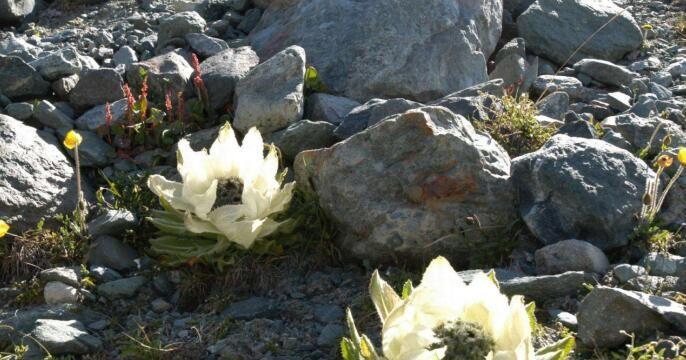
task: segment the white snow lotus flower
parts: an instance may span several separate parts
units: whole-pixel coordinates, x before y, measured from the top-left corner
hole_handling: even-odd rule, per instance
[[[225,251],[233,242],[247,249],[251,247],[255,241],[274,232],[280,224],[272,216],[285,210],[292,197],[294,182],[282,185],[278,171],[278,156],[274,146],[270,146],[268,154],[264,156],[264,145],[261,135],[257,129],[250,129],[243,140],[242,145],[238,144],[233,130],[228,123],[220,129],[218,137],[209,150],[196,151],[192,150],[188,141],[183,139],[178,143],[177,168],[182,180],[181,182],[171,181],[160,175],[151,175],[148,180],[148,186],[162,201],[165,206],[183,215],[183,226],[187,231],[198,234],[217,234],[220,239],[209,251],[213,253]],[[173,228],[175,224],[165,220],[163,216],[158,222],[159,227]],[[183,246],[174,244],[171,248],[177,247],[180,252]]]
[[[358,332],[349,308],[346,314],[351,337],[342,339],[341,349],[344,360],[470,360],[474,359],[499,360],[564,360],[574,347],[574,338],[570,336],[535,353],[532,344],[532,328],[536,322],[533,316],[534,304],[525,305],[523,296],[514,296],[510,299],[501,293],[496,279],[484,273],[477,274],[468,286],[444,257],[438,257],[431,262],[424,274],[421,284],[414,289],[409,281],[403,287],[402,295],[398,295],[380,276],[377,270],[373,273],[370,285],[370,295],[383,325],[382,334],[382,355],[378,354],[367,336]]]
[[[447,346],[431,346],[442,343],[434,331],[441,325],[448,326],[452,323],[459,322],[475,324],[492,340],[492,350],[486,354],[485,359],[502,360],[525,360],[534,359],[531,324],[522,296],[515,296],[510,300],[502,294],[493,280],[483,273],[477,275],[467,286],[445,258],[438,257],[426,269],[421,284],[411,292],[407,298],[394,307],[383,320],[383,353],[389,360],[425,360],[442,359],[446,356]]]

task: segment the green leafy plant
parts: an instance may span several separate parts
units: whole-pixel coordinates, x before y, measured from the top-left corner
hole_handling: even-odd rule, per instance
[[[556,132],[555,128],[541,125],[536,118],[538,111],[534,103],[525,94],[520,96],[510,95],[506,95],[498,102],[500,106],[496,106],[489,110],[491,118],[487,121],[482,121],[474,122],[475,127],[490,134],[492,138],[505,148],[512,158],[513,157],[528,153],[538,149]]]
[[[314,93],[318,93],[316,92],[322,93],[327,91],[325,84],[320,79],[318,71],[312,65],[307,65],[306,70],[304,82],[305,91],[307,94]]]

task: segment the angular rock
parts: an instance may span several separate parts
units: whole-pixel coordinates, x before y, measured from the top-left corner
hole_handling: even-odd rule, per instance
[[[43,79],[36,69],[17,56],[4,56],[0,55],[0,90],[2,94],[14,100],[18,100],[29,99],[35,97],[42,97],[48,95],[50,91],[50,84]]]
[[[312,121],[323,121],[328,122],[337,126],[341,123],[348,113],[361,104],[353,100],[343,97],[322,93],[316,93],[311,95],[306,99],[305,118],[309,119]]]
[[[27,103],[21,102],[23,103],[14,103],[10,104],[5,107],[5,111],[9,116],[22,121],[29,119],[33,114],[34,108],[33,104]]]
[[[306,59],[304,50],[298,46],[293,46],[288,48],[250,70],[243,78],[239,80],[235,90],[236,107],[233,125],[239,132],[246,133],[251,127],[257,127],[264,135],[284,128],[301,119],[304,112],[304,97],[303,93]]]
[[[642,266],[626,264],[620,264],[615,266],[613,270],[614,275],[620,283],[625,283],[633,278],[647,274],[646,269]]]
[[[44,299],[46,304],[77,304],[79,301],[79,294],[77,289],[72,286],[63,283],[58,281],[51,281],[46,284],[44,288]]]
[[[636,22],[629,12],[625,11],[610,0],[537,0],[516,20],[520,36],[526,39],[528,50],[554,61],[562,66],[571,56],[571,64],[586,58],[592,58],[611,61],[619,60],[628,53],[640,47],[643,42],[643,33]],[[603,31],[593,34],[602,27]],[[585,45],[575,53],[581,44]]]
[[[566,124],[559,129],[558,134],[562,134],[567,135],[572,137],[576,137],[590,139],[597,139],[596,131],[593,125],[589,121],[583,120],[577,120]]]
[[[202,58],[207,58],[217,54],[229,48],[228,44],[223,40],[211,37],[204,34],[196,33],[192,33],[185,35],[185,39],[193,51],[195,53]]]
[[[649,253],[643,257],[640,264],[648,271],[648,274],[658,276],[680,276],[686,273],[686,258],[677,255],[658,253]]]
[[[655,175],[644,162],[628,152],[603,141],[556,135],[537,151],[514,159],[512,165],[512,179],[519,194],[519,211],[527,226],[537,238],[547,245],[568,239],[582,239],[602,249],[609,249],[627,245],[629,237],[636,225],[634,215],[640,212],[642,205],[641,199],[647,179]]]
[[[110,235],[114,236],[119,235],[138,224],[138,220],[134,214],[127,210],[123,209],[109,209],[103,214],[90,221],[87,225],[87,231],[93,238],[102,235]]]
[[[51,103],[47,100],[43,100],[35,107],[33,115],[40,123],[47,127],[55,129],[64,129],[68,130],[73,128],[74,121]]]
[[[211,106],[216,110],[219,110],[228,104],[233,100],[236,84],[254,67],[259,63],[259,59],[257,55],[250,47],[241,47],[236,49],[227,49],[207,59],[201,63],[202,78],[208,91]]]
[[[148,78],[149,94],[150,100],[160,103],[164,103],[167,91],[171,90],[174,94],[185,91],[188,83],[193,73],[193,69],[186,59],[182,56],[174,52],[170,52],[144,61],[132,64],[127,68],[126,75],[126,79],[132,91],[139,91],[142,85],[141,71],[146,72]]]
[[[123,83],[122,77],[118,72],[113,69],[96,69],[81,72],[78,83],[69,94],[69,102],[77,108],[83,109],[104,104],[108,102],[112,103],[116,101],[124,98]]]
[[[80,78],[78,74],[72,74],[74,75],[67,76],[59,79],[55,81],[50,85],[55,94],[59,99],[67,99],[70,92],[75,88],[78,83]]]
[[[373,98],[405,98],[420,101],[428,101],[487,80],[486,59],[492,54],[500,37],[502,16],[502,2],[498,0],[474,1],[443,0],[428,2],[414,1],[399,6],[395,0],[363,2],[348,0],[317,0],[313,2],[292,1],[269,7],[250,36],[251,43],[261,58],[267,58],[293,44],[301,45],[307,52],[309,62],[318,69],[323,81],[331,92],[363,102]]]
[[[565,92],[557,91],[550,94],[537,103],[536,106],[538,109],[540,114],[550,117],[554,119],[562,120],[567,112],[569,108],[570,99],[569,95]]]
[[[424,107],[391,117],[360,133],[329,148],[299,153],[293,165],[300,185],[310,184],[319,197],[319,203],[338,225],[341,230],[337,242],[345,252],[359,259],[367,259],[374,263],[389,262],[399,259],[410,262],[439,254],[454,254],[454,262],[463,264],[466,257],[457,255],[468,253],[472,247],[486,246],[490,244],[497,229],[510,223],[515,217],[509,173],[509,155],[487,135],[477,132],[467,120],[441,107]],[[481,231],[476,231],[476,217],[481,225]]]
[[[535,256],[537,271],[538,275],[547,275],[558,274],[570,271],[582,271],[591,273],[604,274],[609,265],[609,261],[603,251],[589,243],[584,241],[574,240],[565,240],[554,244],[546,246],[536,251]]]
[[[88,262],[92,265],[98,265],[108,267],[120,271],[125,271],[135,269],[137,265],[134,260],[139,256],[133,248],[117,239],[110,236],[99,236],[91,245],[87,255]]]
[[[49,53],[29,63],[47,80],[54,81],[62,77],[78,74],[83,70],[90,69],[96,69],[100,67],[95,60],[88,56],[82,55],[74,48],[69,46],[62,49]]]
[[[75,209],[77,196],[74,168],[61,150],[61,143],[52,135],[35,129],[5,115],[0,115],[0,150],[0,167],[4,173],[0,180],[0,217],[10,224],[14,233],[21,233],[26,230],[34,228],[43,217],[48,227],[58,223],[53,219],[54,215],[69,213]],[[86,200],[95,198],[91,188],[85,184],[83,189]]]
[[[500,285],[501,291],[509,296],[516,295],[522,295],[535,301],[540,302],[556,298],[576,295],[579,290],[582,290],[585,283],[596,283],[598,278],[593,274],[576,271],[554,275],[530,276],[518,277],[510,280],[500,281]]]
[[[40,272],[39,276],[41,281],[45,283],[53,281],[59,282],[76,287],[80,286],[80,276],[74,268],[66,267],[56,267],[58,268],[47,269]]]
[[[99,132],[97,130],[104,130],[106,123],[105,118],[106,110],[105,112],[106,105],[99,105],[87,111],[74,121],[77,129]],[[112,117],[111,127],[112,126],[119,124],[126,119],[126,114],[128,106],[126,98],[110,103],[110,110]]]
[[[102,350],[103,344],[100,339],[88,333],[82,323],[76,320],[63,321],[59,320],[40,319],[36,321],[36,325],[31,334],[33,339],[38,342],[41,346],[34,346],[43,353],[42,346],[52,355],[86,354],[96,352]]]
[[[159,23],[158,38],[156,49],[158,51],[163,49],[172,41],[176,38],[184,39],[184,36],[190,33],[202,33],[207,23],[196,11],[185,11],[162,18]]]
[[[656,117],[650,118],[645,118],[629,113],[606,118],[601,124],[605,128],[611,129],[622,135],[632,146],[634,150],[642,149],[648,146],[650,140],[654,133],[655,135],[650,149],[652,153],[656,153],[660,151],[664,138],[667,136],[671,137],[671,146],[686,146],[686,132],[678,125],[671,121],[662,119]],[[655,134],[656,126],[661,126],[659,130]]]
[[[578,72],[589,76],[593,79],[604,84],[611,85],[618,87],[623,86],[630,86],[633,79],[638,76],[623,66],[617,65],[611,62],[597,59],[583,59],[576,63],[573,67]]]
[[[303,151],[324,148],[333,145],[337,139],[334,134],[335,126],[327,122],[314,122],[307,120],[301,120],[289,126],[288,128],[272,133],[270,139],[281,151],[285,159],[291,163],[297,154]]]
[[[614,348],[626,343],[630,340],[622,331],[639,336],[644,335],[651,335],[658,331],[668,331],[672,329],[681,332],[686,331],[686,311],[683,305],[665,298],[632,291],[599,286],[584,298],[579,307],[577,315],[578,323],[578,338],[585,345],[596,348]]]
[[[0,0],[0,25],[15,25],[19,23],[29,16],[33,14],[35,9],[36,4],[35,0]]]
[[[138,61],[138,58],[135,50],[128,46],[123,46],[115,52],[112,58],[115,65],[129,65]]]
[[[102,284],[97,287],[97,293],[111,300],[118,299],[124,299],[133,297],[138,291],[148,280],[143,276],[136,276],[112,281]]]
[[[345,139],[358,133],[374,125],[387,117],[403,113],[411,109],[419,108],[423,105],[413,101],[402,99],[391,99],[387,100],[379,99],[372,99],[365,103],[352,109],[345,117],[335,131],[337,138]]]

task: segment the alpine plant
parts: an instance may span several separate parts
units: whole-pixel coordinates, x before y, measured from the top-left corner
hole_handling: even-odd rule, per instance
[[[382,356],[375,350],[368,337],[359,333],[348,309],[348,325],[350,329],[350,338],[344,338],[341,343],[343,359],[348,360],[483,360],[507,360],[564,359],[572,348],[574,341],[571,337],[535,353],[532,343],[535,320],[533,316],[534,304],[525,305],[523,296],[514,296],[510,299],[501,293],[495,277],[481,272],[467,285],[444,257],[438,257],[431,262],[424,274],[420,285],[414,289],[409,281],[405,284],[402,295],[398,295],[380,276],[377,270],[373,273],[370,285],[370,294],[382,324]]]
[[[201,260],[221,266],[224,254],[231,248],[249,249],[259,240],[275,232],[282,222],[275,220],[275,216],[285,210],[290,202],[295,182],[282,184],[285,172],[278,173],[279,160],[276,149],[273,145],[266,146],[268,155],[264,156],[265,148],[260,132],[255,128],[249,129],[240,146],[231,127],[227,122],[220,130],[217,138],[209,150],[194,151],[186,139],[179,141],[177,155],[177,169],[182,182],[172,181],[160,175],[151,175],[148,180],[148,186],[160,199],[165,211],[154,211],[150,221],[161,230],[161,237],[151,240],[152,250],[159,254],[171,257],[172,262],[190,262]]]

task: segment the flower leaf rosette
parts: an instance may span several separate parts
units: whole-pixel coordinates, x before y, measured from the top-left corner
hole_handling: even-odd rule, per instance
[[[421,284],[414,289],[409,282],[404,287],[402,296],[397,294],[380,276],[377,270],[372,276],[370,287],[371,297],[382,323],[382,356],[377,353],[368,337],[358,332],[351,314],[348,310],[348,325],[350,329],[350,338],[344,338],[341,344],[343,359],[348,360],[454,360],[544,360],[562,360],[568,355],[574,345],[574,339],[570,337],[550,346],[535,352],[532,343],[532,330],[535,324],[533,303],[525,306],[523,296],[514,296],[510,299],[501,293],[495,277],[484,273],[477,274],[468,286],[445,258],[439,257],[432,261],[424,273]]]
[[[148,178],[148,187],[159,197],[164,209],[153,212],[150,220],[160,230],[161,236],[151,241],[151,247],[154,252],[171,258],[169,262],[178,263],[200,259],[220,266],[230,261],[225,255],[230,248],[250,249],[259,240],[275,232],[282,223],[276,220],[276,215],[285,210],[291,200],[295,182],[282,184],[286,172],[278,173],[279,159],[274,145],[267,146],[268,152],[264,155],[265,145],[258,130],[254,128],[249,129],[240,146],[232,129],[227,122],[220,130],[217,138],[209,150],[194,151],[186,139],[179,141],[177,155],[177,169],[182,182],[172,181],[160,175],[153,175]]]

